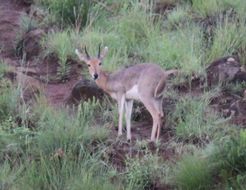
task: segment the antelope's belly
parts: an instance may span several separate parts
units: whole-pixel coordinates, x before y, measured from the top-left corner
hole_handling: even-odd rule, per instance
[[[139,100],[140,98],[138,88],[137,84],[136,86],[135,84],[132,88],[127,91],[126,92],[126,99],[130,99]]]

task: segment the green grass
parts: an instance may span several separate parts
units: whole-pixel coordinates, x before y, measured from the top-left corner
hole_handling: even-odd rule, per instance
[[[218,117],[214,111],[209,108],[208,107],[209,102],[210,98],[208,97],[212,96],[208,94],[201,97],[186,97],[180,98],[180,99],[176,106],[176,110],[172,115],[174,121],[175,119],[176,123],[176,127],[175,129],[177,138],[180,138],[184,140],[188,140],[191,141],[195,139],[204,139],[211,138],[216,128],[215,122]]]
[[[62,78],[66,77],[69,73],[69,66],[67,63],[68,58],[73,56],[75,47],[74,47],[70,36],[69,31],[62,31],[64,32],[51,33],[47,35],[43,42],[43,49],[44,47],[46,52],[45,54],[47,55],[51,53],[55,53],[57,56],[59,60],[60,67],[58,69],[58,73],[56,74]]]
[[[224,0],[209,0],[205,1],[201,0],[192,0],[192,7],[195,12],[199,15],[203,17],[210,16],[212,16],[223,11],[225,9],[225,5],[223,1]]]
[[[5,75],[9,70],[9,68],[4,61],[0,59],[0,122],[6,118],[9,114],[13,113],[12,110],[13,104],[17,103],[15,101],[14,95],[15,89],[12,87],[11,82],[10,80],[5,77]]]
[[[232,55],[232,53],[239,52],[239,56],[241,57],[242,61],[246,59],[244,53],[246,45],[246,38],[243,34],[246,29],[246,27],[244,23],[244,19],[240,19],[238,23],[229,21],[230,17],[226,16],[224,22],[219,22],[218,26],[215,29],[214,39],[211,48],[208,52],[207,54],[208,56],[207,63],[209,63],[213,60],[227,55]],[[244,52],[240,52],[240,49],[244,50],[242,51]]]
[[[245,166],[246,153],[245,149],[246,145],[246,131],[243,129],[233,133],[229,136],[226,136],[217,142],[217,149],[215,149],[214,153],[210,156],[210,160],[215,163],[215,170],[220,177],[221,177],[221,181],[225,181],[228,179],[233,181],[237,180],[237,176],[245,175],[246,165]]]
[[[172,11],[167,15],[167,24],[169,28],[174,29],[180,27],[182,27],[182,25],[186,24],[186,23],[191,21],[190,8],[187,4],[187,6],[183,6],[179,5]]]
[[[64,26],[70,25],[78,29],[78,30],[86,25],[89,19],[89,12],[91,4],[89,0],[66,0],[62,1],[58,0],[38,0],[36,1],[45,6],[49,9],[50,13],[54,15],[61,27],[66,27]]]
[[[126,189],[150,189],[155,188],[156,184],[162,185],[166,184],[169,180],[169,177],[172,171],[171,170],[169,166],[165,163],[163,161],[160,156],[149,154],[147,150],[145,155],[141,158],[128,158],[126,161],[126,172],[125,176],[126,176],[125,182],[127,185]]]
[[[1,160],[7,160],[4,163],[0,162],[1,166],[4,170],[2,172],[3,177],[0,183],[13,189],[17,188],[24,189],[59,189],[63,188],[68,189],[79,189],[83,187],[90,189],[115,189],[114,185],[110,183],[108,179],[111,168],[100,159],[103,153],[104,148],[103,141],[107,140],[108,130],[102,127],[100,129],[92,120],[98,112],[100,106],[98,102],[94,101],[86,103],[80,105],[75,116],[71,117],[68,113],[62,111],[58,112],[48,107],[43,103],[39,106],[35,107],[34,111],[30,117],[35,121],[35,127],[34,131],[25,126],[16,126],[15,118],[1,122],[0,134]],[[14,165],[17,160],[21,165],[21,167],[16,166],[17,174],[13,169],[9,171],[9,164]],[[92,147],[96,143],[99,147]]]
[[[212,173],[207,160],[201,157],[195,155],[193,156],[185,156],[182,160],[177,163],[177,167],[176,171],[175,178],[176,183],[180,189],[187,190],[208,189],[212,188],[211,187],[212,181],[213,180]]]

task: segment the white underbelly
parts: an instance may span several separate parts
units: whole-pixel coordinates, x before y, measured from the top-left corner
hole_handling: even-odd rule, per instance
[[[139,96],[138,86],[136,85],[133,86],[133,87],[126,92],[126,99],[130,99],[139,100],[140,99]]]
[[[110,95],[113,99],[117,100],[117,96],[116,93],[110,93]]]

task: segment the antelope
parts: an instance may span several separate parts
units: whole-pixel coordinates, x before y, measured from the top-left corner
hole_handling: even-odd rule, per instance
[[[108,47],[105,47],[101,53],[99,44],[99,49],[97,57],[90,57],[85,46],[85,55],[81,53],[76,48],[75,52],[81,61],[85,62],[87,64],[90,74],[95,81],[98,87],[102,89],[114,99],[117,101],[118,107],[119,118],[118,129],[118,137],[122,136],[123,119],[123,115],[125,110],[125,114],[127,133],[127,140],[130,141],[131,139],[131,117],[133,105],[133,100],[141,101],[152,116],[153,122],[152,130],[151,134],[150,141],[158,141],[160,133],[161,121],[164,116],[162,108],[163,98],[163,93],[166,83],[167,78],[170,74],[174,73],[175,74],[178,70],[172,70],[166,71],[156,64],[150,63],[143,63],[128,67],[112,73],[109,73],[102,70],[102,62],[108,51]]]

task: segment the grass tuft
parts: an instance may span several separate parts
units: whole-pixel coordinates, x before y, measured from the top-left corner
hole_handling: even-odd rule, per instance
[[[207,160],[201,157],[195,155],[193,156],[185,156],[182,160],[177,163],[177,168],[175,176],[175,180],[177,184],[180,189],[189,190],[195,190],[200,189],[198,190],[206,189],[210,189],[213,180],[211,170],[208,166],[208,164]]]

